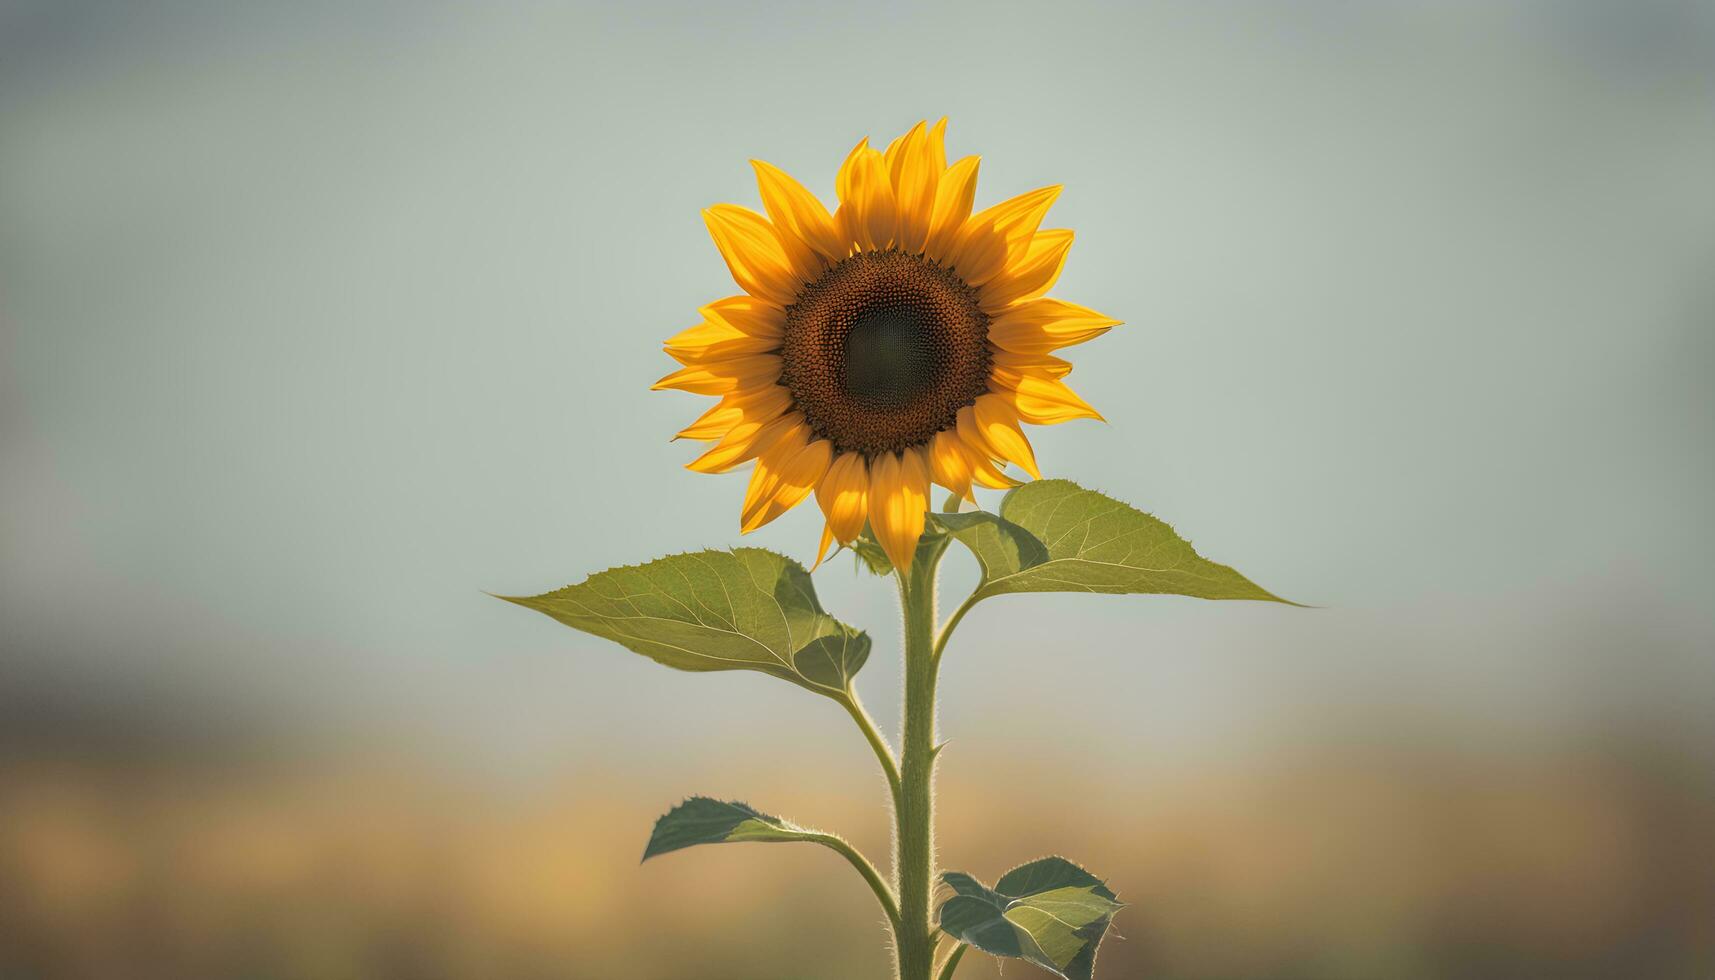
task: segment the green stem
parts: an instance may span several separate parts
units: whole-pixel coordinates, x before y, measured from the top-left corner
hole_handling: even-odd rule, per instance
[[[942,967],[937,976],[939,980],[951,980],[961,959],[968,948],[968,944],[960,943],[953,950],[944,962]]]
[[[935,585],[939,560],[947,545],[947,538],[939,537],[922,541],[909,571],[897,574],[904,622],[904,709],[899,791],[896,808],[895,874],[899,901],[900,925],[896,932],[899,980],[931,980],[935,945],[931,938],[930,910],[934,873],[933,832],[933,776],[935,741]]]
[[[854,867],[870,886],[888,917],[891,927],[897,932],[900,926],[900,915],[896,900],[891,890],[875,868],[866,858],[844,839],[832,834],[817,834],[811,839],[839,853]]]

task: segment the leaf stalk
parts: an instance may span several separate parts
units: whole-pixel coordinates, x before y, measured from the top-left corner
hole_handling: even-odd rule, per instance
[[[941,628],[934,644],[933,651],[933,657],[937,670],[947,644],[954,630],[968,612],[981,598],[980,590],[974,592],[965,599]]]
[[[848,685],[845,695],[840,701],[854,720],[875,754],[887,780],[893,802],[896,808],[901,788],[899,768],[891,748],[853,690]]]
[[[900,914],[897,901],[892,891],[872,863],[849,843],[839,836],[831,834],[817,834],[811,839],[841,854],[858,872],[866,881],[882,906],[896,934],[900,927]]]
[[[964,954],[969,948],[967,944],[961,942],[953,949],[944,962],[937,976],[937,980],[952,980],[958,965]]]

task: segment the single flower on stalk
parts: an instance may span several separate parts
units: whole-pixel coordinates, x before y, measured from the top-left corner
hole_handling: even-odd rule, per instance
[[[1020,423],[1043,425],[1102,416],[1064,383],[1072,365],[1052,352],[1100,336],[1120,321],[1045,294],[1055,285],[1074,233],[1040,227],[1060,188],[1038,189],[973,213],[979,157],[945,163],[944,119],[931,127],[922,121],[881,151],[860,140],[835,178],[839,204],[834,213],[792,177],[763,161],[753,161],[767,217],[733,204],[706,209],[704,219],[742,294],[702,307],[704,321],[668,339],[664,349],[684,366],[654,385],[720,397],[720,401],[677,436],[714,443],[687,467],[716,474],[756,460],[741,508],[741,531],[759,529],[814,492],[826,520],[817,562],[835,540],[848,545],[868,526],[895,566],[907,570],[925,523],[931,482],[971,500],[973,484],[1003,490],[1019,483],[1003,472],[1007,462],[1040,479],[1037,461]]]
[[[853,682],[872,654],[870,635],[824,610],[808,569],[790,558],[754,547],[687,552],[598,572],[576,585],[511,601],[672,668],[696,672],[744,670],[767,674],[839,704],[861,732],[887,780],[894,826],[891,873],[886,875],[848,840],[731,799],[693,795],[657,819],[643,858],[703,845],[742,842],[812,842],[839,854],[869,887],[887,920],[897,980],[951,980],[968,950],[1029,962],[1064,980],[1092,980],[1099,947],[1122,903],[1103,879],[1064,857],[1039,857],[991,878],[936,867],[934,778],[941,746],[935,715],[939,669],[956,628],[978,604],[1004,595],[1063,592],[1283,601],[1233,569],[1202,557],[1166,523],[1107,494],[1041,475],[1022,426],[1101,416],[1063,383],[1072,366],[1052,352],[1100,336],[1119,321],[1046,295],[1062,269],[1073,234],[1039,228],[1059,189],[1046,187],[973,213],[977,158],[944,164],[944,122],[914,127],[881,152],[860,141],[837,173],[838,207],[833,213],[790,176],[755,161],[766,216],[729,204],[704,211],[708,227],[743,293],[703,307],[704,320],[664,345],[684,367],[656,384],[721,399],[679,436],[714,443],[689,468],[713,473],[756,462],[741,509],[741,530],[760,528],[814,492],[826,518],[817,563],[833,541],[858,545],[869,570],[894,578],[900,600],[903,689],[897,750],[877,728]],[[938,563],[955,541],[969,551],[981,572],[975,589],[942,621],[937,613]],[[971,501],[973,486],[1010,489],[995,509],[928,511],[932,481]],[[1005,474],[1009,463],[1038,479],[1023,485]]]

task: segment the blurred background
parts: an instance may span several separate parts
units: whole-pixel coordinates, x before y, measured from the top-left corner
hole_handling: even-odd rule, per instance
[[[685,472],[694,448],[667,440],[704,402],[647,387],[672,367],[657,345],[732,287],[697,213],[719,200],[757,206],[747,158],[768,158],[831,199],[834,170],[854,141],[948,114],[950,154],[985,156],[979,205],[1053,181],[1067,186],[1050,222],[1080,235],[1057,293],[1128,321],[1074,354],[1076,386],[1111,420],[1040,431],[1043,466],[1163,516],[1213,558],[1314,609],[1143,597],[1015,596],[988,602],[961,627],[944,679],[940,861],[984,878],[1051,851],[1096,869],[1128,900],[1097,976],[1170,980],[1715,977],[1715,394],[1715,8],[1688,0],[1077,4],[596,4],[5,0],[0,22],[0,973],[9,978],[664,978],[838,980],[886,976],[884,930],[871,896],[820,848],[706,847],[637,866],[652,820],[688,792],[724,796],[847,834],[880,861],[889,845],[882,786],[866,748],[837,708],[760,674],[680,675],[483,594],[538,592],[672,550],[733,544],[744,479]],[[887,726],[897,722],[898,646],[891,588],[838,559],[816,574],[825,605],[877,638],[860,690]],[[808,559],[820,519],[802,507],[752,541]],[[971,956],[960,980],[997,977],[994,961]],[[961,555],[949,561],[949,591],[975,580]]]

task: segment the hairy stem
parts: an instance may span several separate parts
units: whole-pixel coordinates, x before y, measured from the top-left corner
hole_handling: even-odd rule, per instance
[[[930,913],[934,873],[933,822],[933,776],[935,741],[935,587],[938,564],[947,542],[943,537],[923,540],[909,571],[897,574],[904,622],[904,707],[899,792],[897,798],[895,867],[901,924],[896,932],[899,980],[932,980],[934,954]]]

